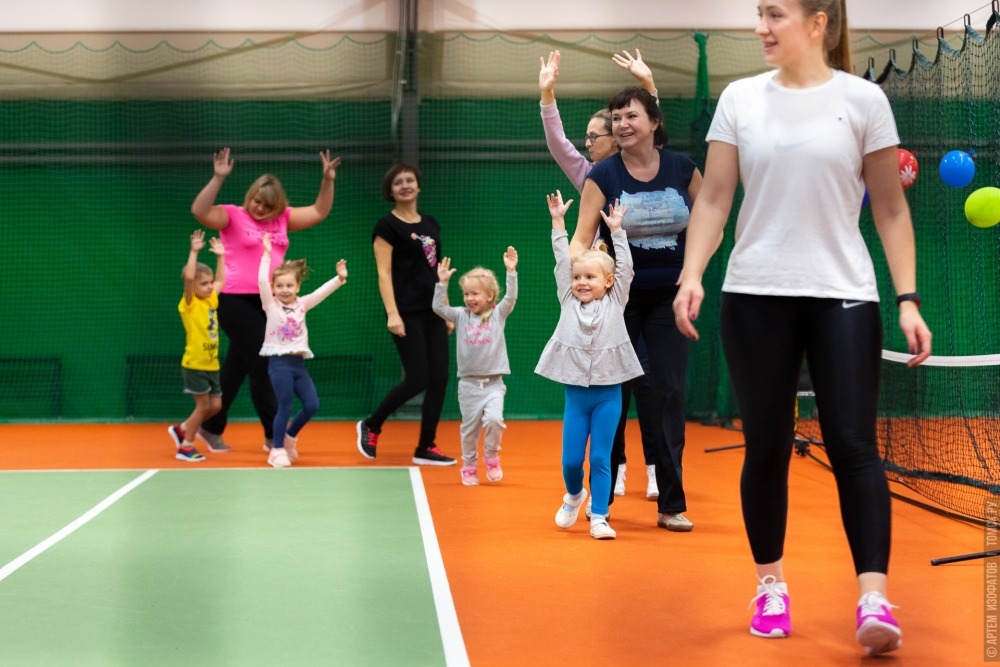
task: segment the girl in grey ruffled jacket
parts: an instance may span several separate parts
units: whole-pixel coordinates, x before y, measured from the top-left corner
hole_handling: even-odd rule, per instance
[[[569,528],[574,524],[588,493],[583,487],[584,463],[589,438],[592,493],[591,536],[597,539],[614,539],[617,535],[607,522],[608,504],[611,488],[610,455],[615,431],[621,412],[621,384],[643,373],[626,331],[623,314],[634,272],[625,231],[620,227],[627,208],[615,202],[610,208],[610,215],[601,212],[611,232],[617,260],[602,250],[589,250],[571,258],[565,226],[565,214],[573,200],[563,203],[560,192],[547,197],[552,223],[552,243],[556,262],[555,273],[561,313],[555,332],[543,351],[534,372],[565,385],[565,397],[562,462],[566,493],[554,520],[560,528]]]

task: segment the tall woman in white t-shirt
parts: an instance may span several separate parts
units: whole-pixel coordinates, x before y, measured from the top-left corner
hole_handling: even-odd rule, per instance
[[[857,610],[857,639],[871,655],[894,650],[901,644],[901,633],[886,597],[891,512],[888,487],[876,445],[876,416],[882,331],[874,267],[859,227],[859,212],[866,187],[897,295],[899,323],[916,366],[930,355],[931,335],[918,310],[913,226],[898,175],[897,134],[889,103],[879,86],[852,75],[844,0],[770,0],[762,6],[756,33],[762,39],[766,61],[775,70],[732,83],[722,94],[709,133],[705,179],[691,217],[684,264],[674,308],[679,330],[697,340],[695,324],[704,295],[701,277],[729,215],[738,181],[745,190],[723,288],[720,327],[723,346],[742,418],[746,450],[741,486],[743,515],[759,582],[751,633],[765,637],[786,637],[791,631],[788,591],[782,569],[788,498],[787,485],[797,380],[805,356],[815,391],[824,441],[838,486],[842,519],[852,553],[861,598]]]

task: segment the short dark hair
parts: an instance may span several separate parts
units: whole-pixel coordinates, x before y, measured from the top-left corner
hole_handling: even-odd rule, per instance
[[[406,172],[413,173],[416,179],[418,187],[420,187],[422,178],[421,173],[418,167],[402,162],[397,162],[389,168],[384,177],[382,183],[382,194],[384,199],[389,202],[393,202],[392,189],[392,183],[399,174]]]
[[[664,118],[656,98],[643,88],[634,86],[625,88],[614,95],[609,101],[608,108],[611,112],[628,107],[633,100],[643,106],[651,121],[659,123],[653,135],[653,142],[655,146],[662,146],[666,145],[668,138],[664,125]]]

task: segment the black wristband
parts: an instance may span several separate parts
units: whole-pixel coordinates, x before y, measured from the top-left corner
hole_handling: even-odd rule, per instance
[[[919,293],[915,292],[907,293],[901,294],[896,297],[896,302],[897,306],[901,305],[902,303],[907,301],[914,302],[918,308],[921,304],[921,298]]]

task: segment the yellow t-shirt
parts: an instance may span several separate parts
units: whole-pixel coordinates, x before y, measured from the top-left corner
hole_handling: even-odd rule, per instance
[[[217,371],[220,367],[218,358],[219,344],[219,331],[217,311],[218,307],[218,295],[214,290],[208,298],[202,300],[194,295],[188,304],[183,296],[177,306],[186,332],[186,345],[182,363],[183,367],[194,370]]]

